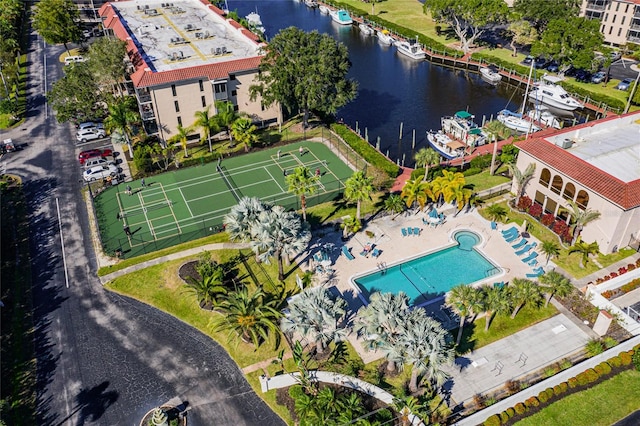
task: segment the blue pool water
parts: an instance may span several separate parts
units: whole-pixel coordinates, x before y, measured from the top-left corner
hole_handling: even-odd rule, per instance
[[[459,284],[470,284],[500,273],[500,269],[474,248],[480,241],[480,236],[470,231],[458,231],[453,237],[457,244],[400,264],[391,266],[383,270],[353,279],[364,297],[369,300],[369,295],[376,291],[397,293],[401,291],[407,294],[414,306],[424,304],[429,301],[443,295],[453,287]]]

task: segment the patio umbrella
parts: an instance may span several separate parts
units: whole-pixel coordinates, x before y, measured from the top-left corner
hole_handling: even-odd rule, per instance
[[[437,211],[436,208],[432,208],[428,215],[431,218],[438,218],[439,216]]]

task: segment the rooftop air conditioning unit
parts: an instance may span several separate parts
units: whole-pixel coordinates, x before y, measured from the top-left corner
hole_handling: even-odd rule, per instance
[[[557,143],[558,146],[564,149],[568,149],[572,147],[573,143],[574,142],[570,139],[566,138]]]

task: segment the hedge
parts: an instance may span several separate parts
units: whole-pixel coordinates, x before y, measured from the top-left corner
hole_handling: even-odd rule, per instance
[[[517,403],[514,408],[515,412],[519,415],[520,415],[524,414],[527,410],[527,409],[523,403]]]
[[[487,419],[484,423],[484,426],[497,426],[501,425],[501,421],[500,417],[496,414]]]
[[[331,129],[335,132],[355,151],[359,154],[370,164],[375,167],[384,171],[389,177],[394,178],[398,176],[400,172],[400,167],[391,161],[373,147],[367,142],[344,125],[335,123],[331,125]]]
[[[623,366],[627,366],[631,364],[632,360],[632,358],[631,354],[628,353],[630,352],[621,352],[619,355],[621,362]]]

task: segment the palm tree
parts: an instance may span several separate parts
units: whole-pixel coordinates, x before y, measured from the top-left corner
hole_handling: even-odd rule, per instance
[[[457,193],[458,188],[463,188],[466,184],[464,175],[459,172],[454,172],[447,170],[443,170],[443,175],[433,180],[432,185],[432,190],[438,201],[441,195],[445,202],[449,203],[453,201]]]
[[[539,303],[541,299],[541,291],[537,284],[530,280],[519,278],[515,278],[512,283],[508,288],[508,296],[512,305],[514,306],[511,315],[512,320],[516,316],[520,309],[527,303],[535,305]]]
[[[583,209],[578,206],[575,202],[569,200],[568,203],[572,210],[571,213],[573,225],[573,233],[572,246],[576,242],[584,227],[589,223],[600,218],[601,214],[600,212],[587,208]]]
[[[355,233],[359,231],[362,227],[362,223],[358,218],[351,216],[347,216],[340,225],[343,230],[343,239],[346,240],[351,233]]]
[[[288,191],[293,193],[300,198],[303,220],[306,221],[306,196],[316,193],[319,177],[311,173],[309,169],[303,165],[294,169],[292,173],[287,175],[285,180],[288,186]]]
[[[211,139],[212,135],[220,131],[220,126],[218,125],[218,121],[215,116],[210,116],[210,107],[208,107],[202,111],[197,111],[195,114],[196,120],[192,126],[196,128],[200,128],[203,132],[203,137],[207,139],[209,147],[209,152],[212,152],[212,141]]]
[[[416,166],[420,166],[425,167],[425,173],[422,181],[427,181],[428,177],[429,168],[433,165],[439,164],[441,157],[438,152],[431,148],[422,148],[414,155],[414,159],[416,163]]]
[[[188,156],[187,146],[188,138],[192,132],[192,129],[189,127],[184,127],[181,125],[177,125],[177,134],[170,138],[169,141],[173,143],[179,142],[184,151],[184,157],[187,158]]]
[[[135,98],[128,96],[123,98],[117,98],[112,104],[108,105],[108,110],[109,114],[104,121],[104,124],[107,131],[112,132],[116,131],[122,135],[128,147],[129,153],[133,158],[133,153],[131,139],[133,132],[132,125],[136,123],[140,122],[140,116],[137,110],[137,106]]]
[[[501,287],[497,287],[486,285],[482,287],[482,297],[480,301],[481,308],[485,313],[485,332],[487,332],[490,326],[492,320],[495,314],[505,312],[510,309],[509,303],[506,292]]]
[[[226,101],[215,101],[215,106],[217,113],[215,116],[217,122],[220,128],[223,128],[232,141],[232,135],[230,131],[233,122],[239,117],[235,110],[233,103]]]
[[[580,236],[575,244],[568,248],[568,254],[577,253],[583,254],[580,261],[580,267],[584,268],[587,263],[589,259],[589,255],[599,253],[599,246],[597,242],[587,243],[583,242]]]
[[[373,186],[372,184],[373,180],[371,177],[367,177],[363,171],[357,171],[345,181],[344,197],[349,201],[356,201],[357,203],[356,217],[359,221],[361,217],[361,202],[365,200],[370,200],[373,190]]]
[[[281,329],[285,332],[299,332],[303,337],[308,338],[316,344],[316,354],[322,354],[330,342],[342,340],[346,335],[346,331],[340,324],[344,317],[347,305],[345,300],[341,298],[333,299],[324,287],[307,288],[289,303],[290,315],[281,320]]]
[[[364,339],[366,350],[382,350],[387,358],[387,369],[390,373],[396,370],[396,364],[403,364],[403,351],[398,351],[399,340],[407,323],[409,315],[409,297],[402,290],[396,294],[375,292],[371,295],[369,304],[359,309],[355,321],[355,332]]]
[[[504,207],[499,204],[495,203],[488,206],[484,211],[488,215],[490,219],[496,222],[502,222],[507,215],[507,211],[505,207]]]
[[[408,180],[403,187],[400,197],[404,200],[407,208],[411,208],[417,202],[421,210],[423,209],[428,201],[433,198],[433,194],[431,190],[431,186],[429,182],[425,182],[421,179],[417,178],[416,179]]]
[[[452,202],[455,201],[458,212],[462,210],[469,202],[473,194],[472,189],[464,186],[455,186],[457,187],[452,187],[451,191],[452,197]]]
[[[456,345],[459,345],[463,334],[463,330],[467,317],[473,314],[472,306],[474,301],[477,297],[477,291],[472,287],[465,284],[460,284],[451,288],[446,298],[446,304],[458,315],[460,319],[458,332],[456,340]]]
[[[543,285],[543,291],[545,291],[547,295],[545,304],[545,308],[549,303],[551,299],[555,294],[561,297],[567,297],[574,290],[574,286],[567,277],[555,271],[550,271],[540,277],[540,281]]]
[[[516,204],[517,206],[523,194],[524,189],[531,178],[532,178],[535,171],[535,163],[530,163],[526,168],[524,172],[520,171],[515,164],[509,163],[507,165],[513,177],[516,187]]]
[[[258,289],[251,294],[245,286],[238,291],[230,293],[226,299],[217,307],[225,313],[222,317],[212,323],[214,332],[226,331],[235,335],[247,343],[251,342],[257,350],[261,342],[268,340],[269,333],[273,332],[275,338],[274,349],[280,345],[281,337],[277,323],[283,315],[277,308],[278,300],[268,298],[262,289]]]
[[[257,131],[257,127],[253,123],[251,119],[247,117],[240,117],[233,122],[231,126],[231,133],[234,138],[240,143],[244,144],[245,148],[245,152],[248,152],[251,146],[259,140],[258,136],[255,132]]]
[[[205,308],[210,307],[217,307],[222,297],[227,294],[227,290],[223,283],[224,279],[224,270],[220,267],[214,270],[212,274],[203,276],[198,279],[191,277],[188,278],[187,285],[189,290],[195,293],[196,296],[201,307]]]
[[[229,234],[231,240],[238,240],[246,242],[250,241],[255,236],[252,232],[261,214],[269,207],[257,198],[244,197],[238,201],[237,205],[233,206],[223,220],[225,229]]]
[[[546,255],[546,266],[549,262],[552,257],[557,257],[560,253],[560,248],[557,242],[549,240],[546,240],[541,243],[540,250],[541,252]]]
[[[389,194],[389,196],[385,199],[384,204],[384,210],[392,214],[398,214],[402,213],[405,209],[405,205],[400,195],[396,194]]]

